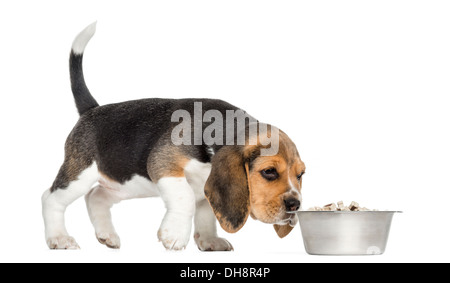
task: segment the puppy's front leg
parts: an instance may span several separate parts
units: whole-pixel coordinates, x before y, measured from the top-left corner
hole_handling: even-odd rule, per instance
[[[165,204],[167,210],[158,232],[158,237],[166,249],[171,250],[179,250],[183,249],[187,246],[191,232],[192,220],[195,210],[195,198],[194,193],[191,187],[188,183],[185,177],[164,177],[159,180],[157,184],[160,194]]]
[[[207,200],[203,199],[197,203],[194,221],[195,228],[194,233],[194,239],[200,251],[229,251],[233,250],[233,247],[226,239],[218,237],[217,233],[216,224],[216,219],[212,210]]]

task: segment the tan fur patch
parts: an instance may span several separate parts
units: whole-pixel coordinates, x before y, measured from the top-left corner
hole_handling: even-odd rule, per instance
[[[165,177],[184,177],[184,168],[189,161],[189,158],[181,151],[179,147],[169,144],[168,144],[158,149],[155,153],[151,154],[148,160],[147,167],[149,176],[153,182],[157,182],[160,178]]]
[[[81,172],[92,164],[93,160],[92,155],[89,149],[79,144],[83,143],[80,141],[83,137],[76,136],[73,131],[69,136],[66,142],[65,147],[65,156],[64,161],[61,167],[55,180],[50,189],[51,192],[59,188],[64,188],[69,185],[69,183],[77,179]]]

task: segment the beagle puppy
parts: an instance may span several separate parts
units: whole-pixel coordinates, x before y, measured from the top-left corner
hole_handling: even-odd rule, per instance
[[[240,130],[233,130],[233,137],[226,142],[208,143],[196,134],[196,125],[205,131],[213,123],[220,122],[223,131],[216,131],[215,138],[222,136],[229,127],[239,126],[234,118],[229,120],[227,114],[242,110],[224,101],[211,99],[144,99],[100,106],[89,92],[84,80],[82,66],[83,53],[96,28],[94,23],[83,30],[74,40],[70,56],[70,74],[72,90],[80,118],[66,140],[64,161],[52,185],[42,196],[42,211],[44,220],[46,241],[50,249],[79,249],[78,243],[66,231],[64,214],[67,206],[80,197],[84,195],[90,219],[99,242],[111,248],[119,248],[121,244],[112,222],[110,210],[113,205],[127,199],[160,196],[165,204],[166,212],[157,234],[165,248],[171,250],[185,249],[191,234],[192,219],[194,223],[194,240],[201,251],[231,251],[234,247],[226,240],[217,236],[216,218],[224,230],[231,233],[237,232],[245,223],[249,215],[253,218],[273,225],[280,238],[286,236],[297,222],[295,211],[300,210],[302,177],[305,167],[294,144],[285,133],[272,126],[255,121],[251,122],[247,120]],[[181,124],[173,121],[173,113],[180,110],[195,117],[197,103],[201,103],[201,115],[215,113],[219,115],[212,119],[194,120],[183,127],[182,133],[193,143],[176,143],[173,139],[175,129]],[[267,139],[277,133],[277,151],[270,155],[261,153],[268,148]],[[251,131],[253,125],[264,126],[268,131]],[[242,133],[247,134],[242,143],[236,142]]]

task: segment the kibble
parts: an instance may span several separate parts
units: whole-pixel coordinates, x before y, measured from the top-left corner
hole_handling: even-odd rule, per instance
[[[310,211],[377,211],[379,210],[375,209],[372,210],[365,207],[360,207],[359,203],[352,201],[349,206],[345,206],[343,201],[339,201],[335,204],[336,203],[331,203],[326,205],[322,207],[316,206],[309,209],[307,210]]]

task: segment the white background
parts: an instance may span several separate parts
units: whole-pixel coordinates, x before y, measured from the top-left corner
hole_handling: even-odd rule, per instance
[[[449,123],[450,119],[450,4],[445,1],[180,1],[0,1],[0,61],[1,129],[0,262],[349,262],[418,262],[449,261],[450,143]],[[220,98],[244,109],[260,120],[277,126],[287,133],[296,144],[307,169],[303,184],[303,208],[344,200],[348,202],[354,200],[370,208],[402,210],[403,214],[395,215],[386,254],[380,256],[332,257],[306,255],[303,245],[299,227],[284,239],[278,239],[271,226],[250,219],[244,228],[236,234],[218,233],[234,244],[235,252],[200,253],[192,240],[184,252],[167,252],[157,240],[156,233],[164,213],[164,206],[160,198],[125,201],[113,208],[113,219],[122,242],[121,251],[111,250],[97,243],[82,198],[69,207],[66,216],[68,230],[81,246],[80,251],[49,251],[45,243],[40,198],[42,193],[50,187],[62,162],[64,140],[78,119],[70,88],[68,68],[68,57],[73,37],[87,25],[97,20],[97,33],[87,47],[84,59],[85,76],[89,88],[100,104],[150,97],[175,98],[197,97]]]

